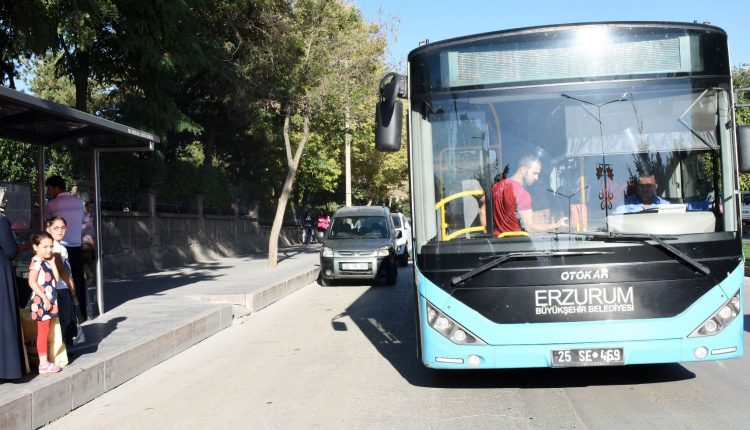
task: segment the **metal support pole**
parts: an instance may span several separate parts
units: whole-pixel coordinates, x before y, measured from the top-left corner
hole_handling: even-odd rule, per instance
[[[351,208],[352,204],[351,174],[351,140],[349,130],[350,115],[349,114],[349,108],[347,105],[345,115],[345,177],[346,199],[346,206]]]
[[[45,230],[44,219],[45,221],[46,204],[45,171],[44,173],[45,155],[45,147],[40,145],[38,149],[37,164],[37,181],[39,193],[38,192],[39,200],[39,218],[38,220],[39,224],[37,230],[41,231]]]
[[[100,149],[94,149],[93,154],[93,179],[95,230],[95,256],[96,290],[97,304],[99,315],[104,315],[103,285],[102,254],[102,238],[100,202],[100,178],[99,174],[100,154]]]

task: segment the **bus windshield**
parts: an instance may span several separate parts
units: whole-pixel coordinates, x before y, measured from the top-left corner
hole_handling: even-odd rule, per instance
[[[544,232],[598,232],[685,235],[737,230],[737,221],[732,189],[730,138],[729,87],[694,79],[684,78],[659,81],[649,80],[454,92],[422,97],[413,102],[413,133],[418,143],[414,177],[424,201],[418,205],[426,222],[417,227],[418,243],[504,236],[528,236]],[[528,195],[516,203],[518,210],[530,209],[534,226],[548,226],[542,231],[524,226],[522,217],[515,213],[521,227],[514,235],[497,226],[498,194],[493,192],[502,180],[514,180]],[[536,160],[538,172],[535,178],[523,178],[518,165],[529,159]]]

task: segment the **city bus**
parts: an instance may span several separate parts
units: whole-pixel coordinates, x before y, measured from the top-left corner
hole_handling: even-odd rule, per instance
[[[376,148],[381,151],[400,150],[405,104],[412,215],[418,354],[425,367],[443,369],[604,366],[722,360],[743,355],[743,289],[744,269],[738,172],[749,170],[734,120],[735,105],[726,32],[707,24],[654,22],[608,22],[535,27],[494,32],[423,44],[408,54],[407,76],[391,72],[380,81],[380,98],[376,110]],[[533,233],[526,223],[518,229],[498,232],[495,217],[500,183],[515,178],[531,200],[523,210],[535,225],[553,226]],[[520,160],[538,161],[535,181],[517,180]],[[633,209],[639,186],[653,189],[658,202]],[[652,174],[650,185],[638,182]]]

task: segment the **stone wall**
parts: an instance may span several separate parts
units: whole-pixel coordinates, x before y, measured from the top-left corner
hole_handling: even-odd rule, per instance
[[[267,251],[270,227],[259,226],[254,216],[230,216],[204,215],[200,209],[197,214],[176,214],[158,213],[152,210],[148,212],[102,212],[102,226],[103,268],[105,276],[117,276],[146,271],[150,271],[224,257]],[[302,243],[301,229],[294,227],[284,227],[279,238],[279,247],[288,246]]]

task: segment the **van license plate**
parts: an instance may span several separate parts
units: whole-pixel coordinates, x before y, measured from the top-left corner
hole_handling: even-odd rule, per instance
[[[589,349],[576,349],[552,350],[552,367],[572,367],[595,366],[601,366],[624,365],[624,357],[623,348],[593,348]]]
[[[341,270],[368,270],[369,268],[369,264],[367,263],[342,263],[341,266]]]

